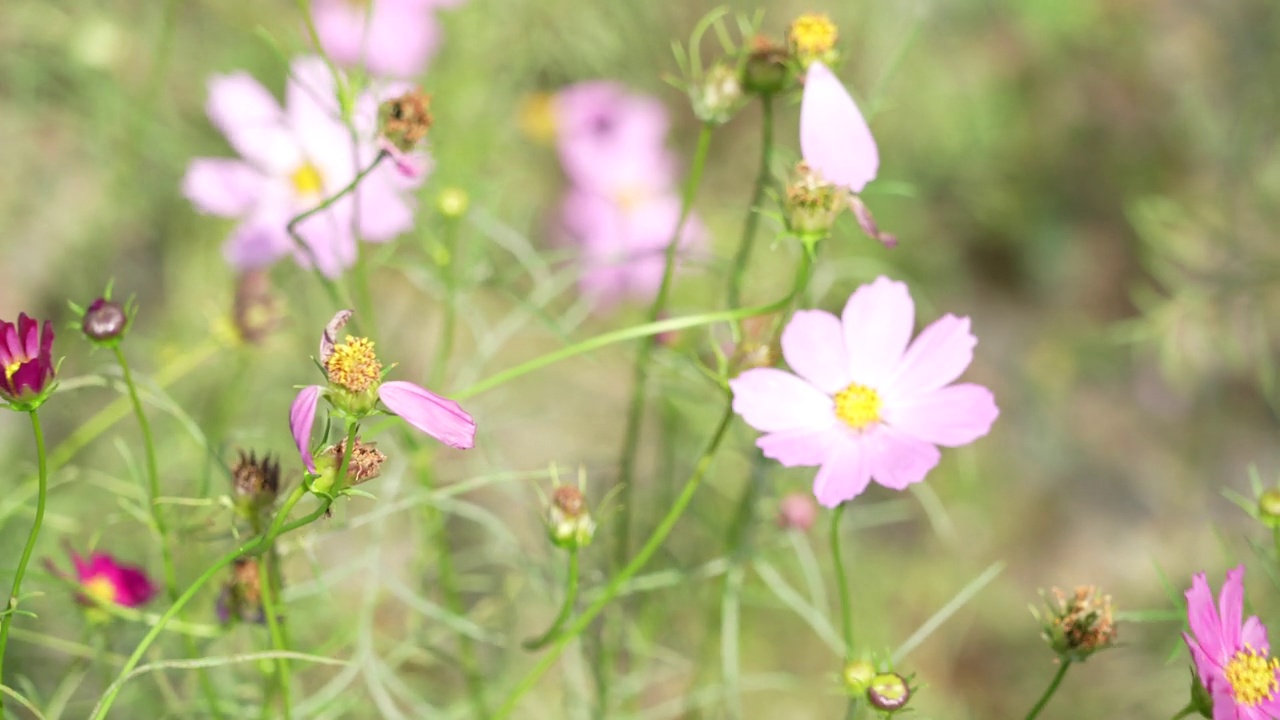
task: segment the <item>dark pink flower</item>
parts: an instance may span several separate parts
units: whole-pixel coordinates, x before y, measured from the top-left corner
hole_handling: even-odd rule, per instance
[[[0,320],[0,399],[23,409],[37,405],[51,388],[55,373],[55,367],[51,355],[54,333],[51,323],[46,320],[42,326],[35,320],[21,312],[16,324]]]
[[[408,78],[422,74],[437,51],[441,37],[439,24],[434,14],[435,10],[460,4],[455,0],[316,0],[313,6],[313,17],[320,44],[331,59],[344,66],[363,66],[371,75],[393,78]]]
[[[203,213],[240,220],[224,247],[225,258],[240,271],[268,266],[290,253],[304,267],[314,263],[323,274],[334,278],[354,263],[357,254],[356,237],[373,242],[386,242],[413,227],[414,201],[406,191],[419,185],[424,176],[406,177],[389,162],[369,173],[354,192],[296,226],[309,251],[298,248],[285,230],[291,219],[336,194],[377,157],[377,98],[367,93],[356,100],[357,144],[353,144],[352,132],[339,120],[334,80],[321,58],[307,57],[294,60],[286,90],[285,109],[254,79],[245,72],[213,77],[209,85],[208,115],[238,153],[241,159],[199,158],[192,161],[183,180],[183,193]],[[387,87],[381,92],[394,94],[402,88]]]
[[[1243,582],[1244,566],[1238,566],[1228,572],[1216,606],[1204,573],[1195,574],[1191,588],[1185,593],[1191,634],[1183,634],[1191,653],[1200,682],[1213,699],[1213,720],[1269,720],[1280,716],[1280,661],[1270,655],[1267,630],[1255,615],[1242,621],[1244,596]]]
[[[91,596],[97,600],[127,607],[138,607],[145,604],[155,597],[157,589],[146,573],[140,568],[123,564],[108,554],[95,552],[86,560],[74,551],[70,551],[78,581],[86,595]]]
[[[793,372],[769,368],[750,369],[731,381],[734,409],[751,426],[765,433],[756,443],[765,455],[787,466],[821,466],[814,480],[814,493],[821,504],[831,508],[860,494],[872,480],[898,491],[922,479],[940,460],[939,446],[953,447],[966,444],[986,434],[999,413],[990,390],[975,384],[951,384],[969,366],[977,340],[969,331],[969,319],[946,315],[925,328],[913,342],[914,306],[905,284],[882,277],[858,289],[849,299],[841,318],[820,310],[796,311],[781,336],[782,353]]]

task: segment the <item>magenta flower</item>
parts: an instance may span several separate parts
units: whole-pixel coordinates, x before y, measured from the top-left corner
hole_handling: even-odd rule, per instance
[[[393,78],[409,78],[422,74],[440,45],[440,27],[432,11],[461,4],[452,0],[372,0],[361,2],[350,0],[317,0],[313,7],[313,18],[321,46],[331,59],[344,66],[363,66],[371,75]]]
[[[348,185],[380,152],[376,139],[376,99],[369,93],[357,99],[355,121],[359,143],[353,145],[352,132],[339,120],[334,81],[320,57],[295,59],[287,85],[285,110],[255,79],[243,72],[216,76],[209,83],[208,115],[238,153],[241,159],[199,158],[192,161],[183,180],[183,194],[203,213],[240,220],[223,249],[227,261],[240,271],[264,267],[289,254],[303,267],[314,265],[327,276],[336,277],[356,260],[358,239],[385,243],[413,226],[413,199],[404,192],[420,183],[423,177],[405,178],[392,163],[384,163],[365,178],[355,191],[296,227],[308,250],[298,248],[285,229],[292,218],[313,208]],[[393,94],[401,88],[387,88],[383,94]]]
[[[787,466],[821,466],[814,480],[814,494],[823,506],[833,507],[862,493],[872,479],[884,486],[900,490],[921,480],[940,460],[939,446],[953,447],[969,443],[987,433],[999,413],[990,390],[976,384],[950,384],[969,366],[977,339],[969,332],[969,319],[946,315],[925,328],[913,342],[914,306],[905,284],[882,277],[858,289],[849,299],[841,318],[820,310],[796,311],[781,336],[782,352],[793,373],[771,368],[750,369],[731,381],[734,409],[751,426],[765,433],[756,443],[765,455]]]
[[[1255,615],[1242,621],[1244,596],[1243,582],[1244,566],[1228,571],[1216,607],[1204,573],[1195,574],[1191,588],[1185,593],[1191,633],[1183,636],[1190,650],[1200,682],[1213,699],[1213,720],[1267,720],[1280,717],[1280,661],[1270,655],[1267,630]]]
[[[28,410],[38,406],[52,389],[55,375],[55,367],[51,355],[54,333],[51,323],[46,320],[42,326],[35,320],[21,312],[17,324],[0,320],[0,367],[4,371],[0,376],[0,399],[20,410]]]
[[[820,61],[814,61],[807,70],[801,106],[800,125],[800,142],[803,158],[810,168],[817,170],[825,180],[835,185],[845,187],[852,193],[858,193],[876,176],[879,162],[877,146],[866,122],[850,94],[830,69]]]
[[[132,608],[144,605],[156,596],[157,588],[142,568],[122,564],[108,554],[95,552],[86,560],[71,549],[70,553],[78,581],[86,595],[100,601]],[[82,597],[80,601],[88,603],[87,599]]]
[[[336,314],[322,334],[319,359],[328,380],[327,386],[308,386],[301,389],[290,408],[290,429],[304,464],[310,472],[315,473],[316,467],[310,448],[312,430],[319,399],[323,395],[341,412],[357,418],[377,413],[376,403],[379,399],[390,411],[421,431],[454,448],[469,449],[474,446],[476,426],[472,418],[456,403],[409,382],[382,380],[382,366],[373,349],[373,342],[365,338],[346,337],[345,342],[337,343],[337,334],[352,314],[349,309]]]

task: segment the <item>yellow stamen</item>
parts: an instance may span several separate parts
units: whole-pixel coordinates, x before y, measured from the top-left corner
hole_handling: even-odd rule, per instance
[[[875,389],[857,383],[853,383],[835,395],[835,410],[837,417],[853,429],[862,430],[881,421],[880,412],[883,404],[879,394]]]
[[[309,197],[320,195],[323,189],[323,176],[317,167],[309,162],[305,162],[292,173],[290,179],[298,196]]]
[[[362,393],[380,382],[382,367],[374,351],[374,343],[366,338],[355,338],[348,336],[345,342],[335,346],[325,365],[329,381],[353,393]]]
[[[111,603],[116,603],[117,589],[115,585],[108,577],[102,576],[95,576],[82,581],[82,586],[86,594],[100,601]]]
[[[6,380],[11,380],[13,376],[22,365],[23,361],[15,361],[5,366],[4,369]]]
[[[1249,646],[1233,655],[1224,670],[1224,676],[1231,688],[1234,699],[1239,703],[1248,706],[1255,706],[1272,699],[1280,688],[1276,675],[1280,667],[1280,660],[1259,653]]]
[[[788,39],[794,53],[803,57],[814,57],[824,55],[832,50],[838,38],[838,28],[827,15],[818,13],[807,13],[796,18],[788,30]]]

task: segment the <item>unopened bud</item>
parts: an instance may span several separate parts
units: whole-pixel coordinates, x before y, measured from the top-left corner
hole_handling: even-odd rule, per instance
[[[866,693],[877,673],[873,664],[865,660],[857,660],[846,663],[842,674],[848,692],[853,696],[860,696]]]
[[[469,197],[464,190],[454,187],[450,187],[442,190],[437,197],[437,208],[444,217],[452,219],[460,218],[466,214],[469,206]]]
[[[385,140],[402,153],[409,152],[425,139],[432,124],[432,117],[430,113],[430,96],[416,89],[397,97],[383,102],[379,107],[379,133]]]
[[[790,494],[783,498],[780,504],[777,520],[779,527],[785,530],[796,530],[802,532],[808,531],[815,522],[817,514],[817,507],[813,495],[809,493],[798,492]]]
[[[838,28],[827,15],[819,13],[806,13],[796,18],[789,28],[787,36],[790,51],[800,64],[801,68],[807,68],[813,61],[820,61],[829,66],[834,65],[837,59],[836,44],[838,37]]]
[[[1046,617],[1041,619],[1044,638],[1062,661],[1083,661],[1096,652],[1112,647],[1115,642],[1117,633],[1110,596],[1101,594],[1094,586],[1079,586],[1070,597],[1057,588],[1052,588],[1051,597],[1044,598],[1047,609]]]
[[[738,70],[722,62],[717,62],[707,72],[700,83],[689,86],[689,92],[694,114],[702,122],[717,125],[723,124],[729,121],[743,105],[743,90]]]
[[[821,173],[804,162],[799,162],[795,169],[784,199],[784,212],[788,230],[808,245],[815,244],[828,236],[838,216],[848,204],[848,192],[828,182],[822,177]]]
[[[268,454],[259,459],[253,451],[247,454],[240,450],[236,463],[232,467],[232,482],[237,505],[243,513],[251,517],[255,515],[257,511],[274,503],[279,489],[280,464]]]
[[[768,96],[785,90],[790,80],[790,75],[787,65],[790,55],[785,46],[765,36],[757,36],[751,40],[751,45],[743,71],[742,82],[744,90],[754,94]]]
[[[1264,523],[1271,527],[1280,527],[1280,487],[1273,487],[1263,492],[1259,497],[1257,506],[1259,519]]]
[[[911,696],[911,688],[903,677],[895,673],[882,673],[876,675],[872,678],[866,693],[868,701],[875,708],[885,711],[896,711],[905,707]]]
[[[548,531],[553,543],[565,549],[573,549],[585,547],[592,542],[596,525],[586,506],[585,495],[575,486],[563,485],[556,488],[552,497],[551,506],[548,513]]]
[[[114,345],[122,339],[129,325],[129,318],[124,308],[118,303],[102,298],[98,298],[88,307],[83,316],[81,328],[86,337],[95,343],[102,345]]]
[[[260,564],[258,560],[250,558],[241,558],[236,560],[232,570],[232,576],[223,587],[216,603],[216,611],[219,621],[225,624],[234,620],[262,624],[266,620],[262,605]]]

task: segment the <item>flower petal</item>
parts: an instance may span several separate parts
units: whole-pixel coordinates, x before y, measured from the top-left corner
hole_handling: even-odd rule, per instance
[[[781,348],[788,365],[802,378],[827,394],[835,394],[848,386],[851,381],[848,358],[842,338],[843,334],[841,323],[833,314],[819,310],[796,311],[781,334]]]
[[[239,217],[249,213],[259,197],[264,179],[262,175],[250,165],[237,160],[208,158],[196,158],[190,163],[182,182],[182,193],[200,212],[222,217]]]
[[[1189,625],[1196,643],[1211,662],[1220,666],[1225,663],[1226,658],[1231,654],[1222,643],[1220,618],[1204,573],[1199,573],[1193,576],[1192,587],[1185,592]],[[1208,678],[1201,674],[1202,681],[1208,682]]]
[[[881,414],[885,423],[905,434],[926,442],[947,447],[957,447],[971,442],[987,434],[999,413],[992,394],[986,387],[965,383],[946,387],[902,401],[887,400]]]
[[[890,427],[882,426],[867,434],[865,440],[873,479],[880,485],[897,490],[903,490],[909,485],[920,482],[940,461],[941,454],[936,445],[897,431]]]
[[[310,450],[310,439],[321,388],[313,385],[303,388],[296,397],[290,409],[290,430],[304,465],[310,473],[315,473],[316,469]]]
[[[882,276],[871,283],[862,286],[850,296],[842,314],[843,332],[851,381],[880,389],[898,368],[914,328],[914,305],[905,283],[894,281]]]
[[[1270,650],[1267,629],[1256,616],[1250,616],[1245,620],[1240,633],[1240,641],[1242,645],[1251,647],[1263,654],[1269,654]]]
[[[338,342],[339,336],[338,334],[354,314],[354,309],[339,309],[332,317],[323,330],[319,345],[318,357],[321,364],[326,364]]]
[[[785,467],[810,466],[821,465],[828,455],[831,447],[840,440],[841,428],[834,422],[829,428],[816,430],[807,428],[769,433],[758,438],[756,442],[764,456],[777,461]]]
[[[800,142],[804,161],[822,174],[824,178],[835,185],[848,187],[852,193],[859,193],[866,184],[876,177],[879,160],[876,144],[868,126],[852,97],[837,77],[822,62],[813,62],[807,70],[800,114]]]
[[[944,386],[958,378],[971,363],[977,339],[970,331],[970,319],[947,314],[925,328],[907,350],[895,373],[889,378],[884,393],[894,399],[903,399],[930,392]]]
[[[822,429],[834,422],[834,404],[831,398],[793,374],[770,368],[749,369],[729,382],[733,395],[733,409],[747,424],[760,431],[771,432],[801,429]]]
[[[215,75],[209,81],[209,97],[206,108],[209,118],[239,154],[262,170],[271,173],[287,173],[299,164],[300,157],[296,143],[289,129],[283,112],[274,97],[246,71],[224,75]]]
[[[1219,607],[1220,623],[1223,647],[1234,653],[1241,645],[1241,632],[1244,596],[1243,582],[1244,566],[1239,565],[1226,573],[1226,579],[1221,589],[1219,599]]]
[[[474,445],[476,426],[471,416],[454,401],[441,397],[409,382],[393,381],[381,383],[378,390],[379,397],[391,410],[411,425],[451,447],[459,449],[471,449]]]
[[[863,492],[871,480],[871,468],[864,445],[860,437],[846,437],[843,441],[836,444],[831,450],[815,477],[813,489],[819,504],[832,509],[841,503],[852,499]]]

